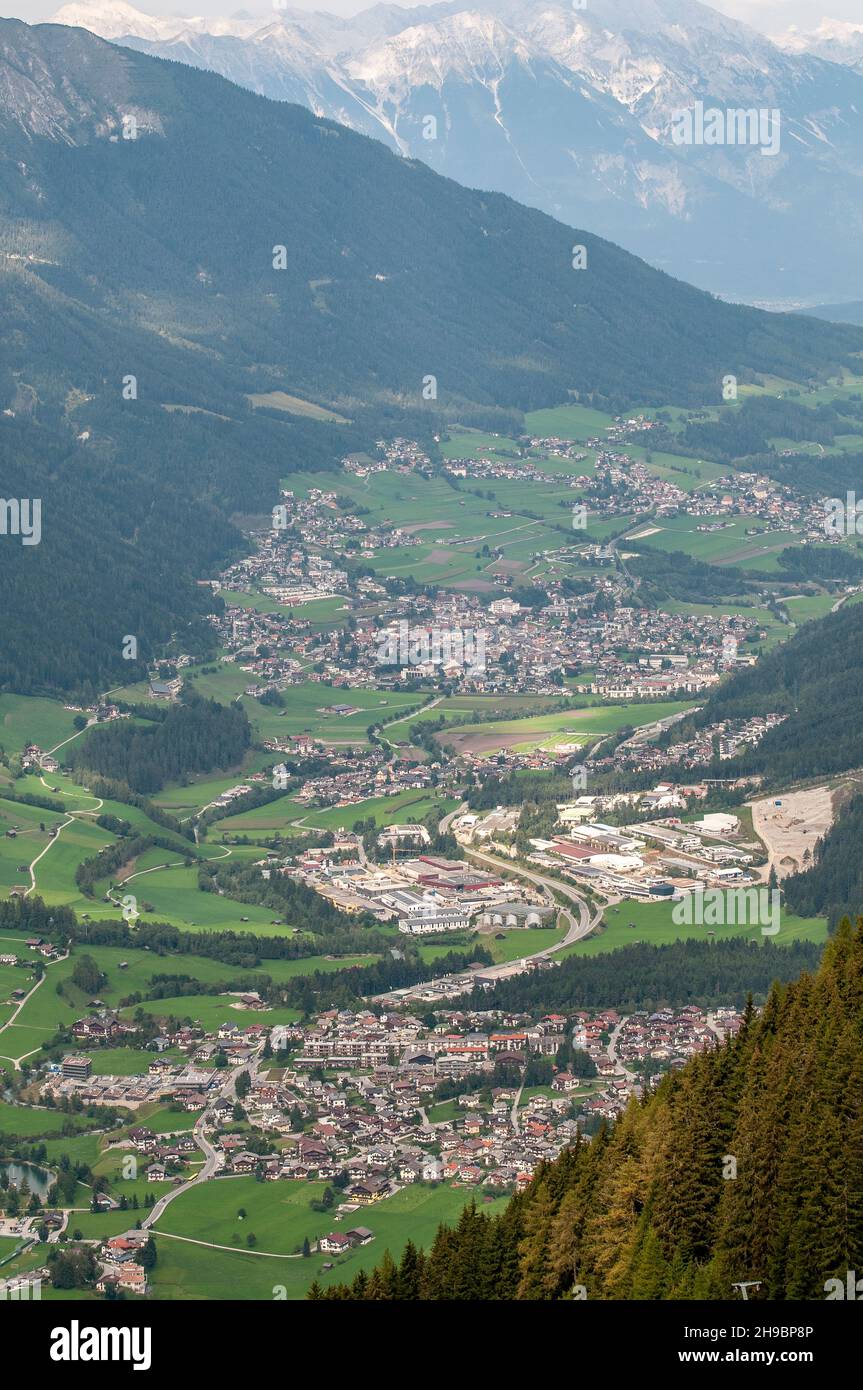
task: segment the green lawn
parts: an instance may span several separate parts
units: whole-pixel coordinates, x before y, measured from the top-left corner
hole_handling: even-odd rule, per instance
[[[91,1123],[85,1117],[73,1113],[67,1114],[56,1109],[13,1104],[0,1100],[0,1135],[16,1135],[26,1139],[37,1138],[46,1134],[59,1132],[64,1126],[70,1124],[77,1129],[82,1129]]]
[[[441,797],[421,790],[404,791],[395,796],[375,798],[342,807],[334,807],[318,811],[305,811],[300,807],[295,819],[302,818],[304,825],[320,829],[335,830],[341,828],[350,829],[356,821],[373,817],[378,825],[382,827],[396,823],[420,822],[431,811],[442,817],[459,804],[455,799]]]
[[[335,1221],[332,1214],[312,1213],[308,1201],[320,1196],[324,1184],[288,1181],[257,1183],[251,1176],[215,1180],[181,1195],[169,1206],[156,1227],[158,1258],[154,1279],[154,1296],[160,1298],[302,1299],[314,1278],[325,1284],[352,1278],[360,1268],[370,1269],[388,1247],[397,1259],[408,1239],[428,1248],[441,1222],[452,1223],[473,1194],[461,1187],[413,1185],[403,1189],[393,1197]],[[329,1231],[347,1230],[356,1225],[368,1226],[376,1235],[371,1243],[339,1258],[323,1255],[279,1259],[214,1250],[161,1237],[164,1231],[244,1249],[249,1231],[257,1237],[257,1250],[290,1256],[306,1235],[311,1242]],[[506,1199],[497,1199],[483,1207],[490,1212],[501,1211]],[[239,1208],[246,1210],[246,1220],[238,1220]],[[323,1263],[334,1263],[331,1271],[322,1270]]]
[[[228,606],[237,607],[262,613],[274,613],[290,614],[301,620],[309,622],[314,629],[323,631],[343,626],[352,611],[341,597],[313,600],[304,604],[282,604],[271,596],[256,591],[249,593],[222,589],[221,595]]]
[[[783,600],[787,612],[794,623],[800,625],[808,621],[824,617],[831,612],[837,601],[837,595],[824,593],[819,594],[787,598]]]
[[[429,1122],[435,1124],[439,1123],[452,1124],[467,1113],[455,1100],[448,1100],[429,1107],[426,1111]]]
[[[664,517],[650,523],[656,530],[640,542],[650,549],[657,549],[669,552],[683,552],[702,562],[742,568],[756,568],[761,571],[778,571],[777,555],[782,549],[795,544],[795,536],[787,531],[766,531],[762,534],[750,535],[745,534],[755,523],[750,517],[734,518],[718,515]],[[721,525],[716,531],[699,531],[697,527],[712,524]],[[637,536],[642,527],[638,526],[633,534]]]
[[[525,415],[525,428],[529,433],[546,437],[554,436],[582,440],[592,437],[604,438],[605,430],[614,422],[611,415],[588,407],[577,405],[562,405],[557,407],[530,412]]]
[[[131,1018],[138,1007],[157,1017],[174,1017],[182,1020],[189,1018],[197,1022],[207,1031],[214,1029],[227,1022],[243,1025],[257,1023],[267,1026],[293,1022],[301,1016],[298,1011],[282,1007],[259,1011],[253,1011],[232,1009],[229,1001],[222,997],[206,995],[183,995],[145,1002],[123,1012],[123,1016]]]

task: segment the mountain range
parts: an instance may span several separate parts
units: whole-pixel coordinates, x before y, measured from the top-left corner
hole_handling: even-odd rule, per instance
[[[862,50],[855,26],[829,28],[818,37],[784,36],[778,43],[694,0],[591,0],[584,8],[559,0],[537,7],[528,0],[452,0],[412,9],[379,4],[350,20],[276,6],[276,19],[244,13],[223,19],[152,18],[120,0],[84,0],[60,8],[56,21],[83,27],[126,46],[215,72],[270,98],[294,102],[361,131],[469,186],[501,191],[573,225],[584,225],[665,269],[727,298],[787,308],[841,301],[857,295],[858,245],[863,223],[863,77],[850,57]],[[780,110],[782,136],[779,156],[767,159],[754,145],[677,145],[673,137],[675,114],[699,102],[707,107]]]

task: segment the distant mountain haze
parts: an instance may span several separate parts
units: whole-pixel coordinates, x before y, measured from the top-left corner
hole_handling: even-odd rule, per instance
[[[777,371],[806,376],[848,355],[859,343],[855,332],[722,304],[584,231],[575,231],[503,197],[466,190],[427,167],[293,105],[266,101],[211,75],[110,45],[79,29],[4,22],[0,26],[2,160],[6,238],[16,292],[52,298],[58,311],[96,314],[106,345],[112,332],[158,335],[160,349],[177,358],[162,389],[176,393],[180,381],[207,406],[225,390],[291,388],[334,402],[347,415],[355,397],[420,405],[423,376],[437,376],[439,410],[469,402],[526,409],[578,394],[620,399],[717,399],[723,374]],[[59,366],[75,385],[89,390],[90,350]],[[573,269],[573,247],[584,245],[588,269]],[[284,245],[287,269],[273,270],[274,248]],[[124,116],[136,121],[137,139],[123,139]],[[93,370],[103,348],[93,340]]]
[[[787,308],[841,300],[858,294],[858,247],[863,224],[863,76],[853,64],[859,47],[854,25],[828,24],[819,41],[792,35],[779,44],[696,0],[592,0],[581,10],[564,0],[537,6],[530,0],[480,0],[472,7],[459,0],[411,9],[380,4],[349,19],[291,8],[263,17],[205,18],[150,17],[121,2],[86,0],[61,7],[55,18],[150,53],[214,71],[263,95],[296,102],[368,134],[470,186],[503,191],[570,224],[586,226],[680,277],[729,298]],[[675,113],[700,103],[707,108],[781,112],[781,150],[769,159],[754,145],[677,145],[673,137]]]

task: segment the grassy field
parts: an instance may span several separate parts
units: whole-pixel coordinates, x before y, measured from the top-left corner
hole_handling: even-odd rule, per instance
[[[638,943],[661,945],[684,939],[708,940],[708,932],[713,930],[717,940],[737,937],[747,939],[755,937],[762,942],[768,939],[779,945],[795,940],[805,940],[823,943],[827,938],[827,923],[820,919],[801,919],[782,912],[779,934],[770,938],[762,937],[757,927],[733,925],[714,928],[695,925],[678,925],[672,919],[672,904],[668,902],[646,903],[632,901],[623,903],[606,911],[604,929],[562,950],[559,957],[595,955]]]
[[[418,712],[392,724],[386,730],[387,736],[394,741],[407,740],[411,725],[443,719],[448,723],[462,723],[469,726],[479,714],[485,718],[490,715],[501,719],[520,718],[543,713],[554,713],[561,697],[545,697],[533,695],[519,695],[505,696],[496,695],[455,695],[446,697],[432,707]],[[580,698],[573,700],[572,708],[578,707],[583,702]],[[567,693],[562,689],[561,696]]]
[[[527,957],[556,944],[565,938],[567,927],[542,929],[514,929],[503,933],[503,940],[498,940],[496,934],[479,934],[472,939],[474,944],[486,946],[490,951],[496,963],[505,963]]]
[[[414,535],[416,542],[370,554],[367,561],[380,577],[410,575],[414,580],[482,592],[500,591],[502,570],[519,573],[546,554],[574,544],[570,516],[573,493],[567,482],[577,466],[560,460],[561,486],[547,484],[539,488],[531,481],[483,480],[483,487],[468,481],[458,487],[444,478],[403,475],[387,471],[362,478],[342,475],[339,480],[339,492],[367,510],[369,524],[400,527]],[[289,485],[299,497],[321,484],[319,474],[293,474]],[[472,434],[466,447],[472,448],[476,442]],[[552,472],[550,463],[542,462],[543,470]],[[493,553],[500,549],[505,566]],[[580,538],[593,535],[590,527]]]
[[[783,600],[787,612],[794,623],[800,625],[806,622],[824,617],[833,609],[837,601],[836,594],[820,594],[801,596],[792,596]]]
[[[779,571],[777,556],[780,551],[796,543],[794,535],[787,531],[766,532],[762,534],[746,535],[753,525],[752,518],[731,518],[721,515],[692,516],[682,515],[677,517],[661,518],[650,523],[658,528],[641,542],[649,548],[670,552],[679,551],[705,563],[742,568],[754,568],[766,573]],[[721,529],[707,532],[699,531],[697,527],[711,524],[721,525]],[[632,535],[637,536],[642,527],[638,527]]]
[[[574,705],[571,709],[517,720],[499,720],[445,730],[438,737],[439,742],[458,751],[463,749],[490,754],[504,744],[522,751],[539,748],[552,750],[561,743],[584,743],[599,734],[610,734],[628,725],[635,727],[654,722],[691,706],[692,702],[666,701],[662,702],[635,702],[604,706],[578,707]]]
[[[93,957],[106,978],[98,994],[108,1007],[117,1008],[122,998],[133,993],[147,991],[152,974],[172,970],[209,983],[237,982],[241,987],[244,979],[252,989],[259,975],[268,974],[278,982],[316,971],[333,971],[363,962],[363,957],[330,958],[322,955],[298,959],[264,962],[259,969],[247,969],[192,955],[160,959],[151,952],[129,948],[84,945],[80,949]],[[68,1026],[87,1011],[87,995],[71,981],[75,959],[75,953],[66,960],[47,966],[45,982],[36,990],[14,1022],[0,1037],[0,1051],[6,1057],[18,1057],[43,1045],[60,1027]],[[145,1003],[141,1006],[153,1013],[197,1018],[208,1027],[226,1021],[269,1023],[293,1021],[296,1016],[290,1009],[256,1012],[231,1009],[232,1000],[215,995],[185,996]],[[111,1054],[92,1053],[102,1071],[100,1058]],[[149,1053],[135,1054],[150,1061]],[[57,994],[57,985],[62,983],[63,993]]]
[[[604,437],[604,432],[613,422],[613,416],[591,408],[579,405],[563,405],[556,407],[529,412],[525,417],[525,427],[529,433],[546,437],[554,436],[582,440],[592,437]]]
[[[254,408],[265,408],[320,421],[344,424],[349,423],[345,418],[326,408],[280,390],[276,390],[265,393],[248,394],[248,399]]]
[[[435,1188],[416,1184],[401,1190],[393,1197],[335,1221],[332,1213],[313,1213],[308,1203],[320,1196],[324,1184],[286,1181],[257,1183],[250,1176],[216,1180],[184,1193],[170,1205],[156,1227],[158,1258],[154,1276],[154,1297],[163,1298],[302,1299],[313,1279],[325,1284],[352,1278],[359,1269],[371,1269],[388,1247],[397,1259],[408,1239],[428,1247],[440,1222],[452,1223],[473,1194],[465,1189],[442,1185]],[[361,1224],[374,1231],[374,1241],[343,1256],[316,1255],[292,1258],[306,1236],[311,1243],[329,1231],[346,1230]],[[235,1247],[238,1253],[219,1251],[161,1237],[163,1232]],[[257,1237],[256,1250],[289,1257],[276,1260],[243,1252],[249,1231]],[[498,1199],[483,1208],[491,1212],[502,1210],[505,1199]],[[241,1207],[247,1214],[243,1221],[237,1217]],[[323,1263],[332,1263],[334,1268],[325,1272]]]
[[[367,727],[422,703],[423,697],[403,692],[380,692],[373,690],[343,690],[320,682],[310,681],[291,686],[284,692],[284,708],[263,705],[255,698],[243,694],[251,678],[233,662],[188,669],[186,678],[200,695],[224,703],[240,701],[258,738],[279,738],[305,732],[326,742],[365,744]],[[242,780],[242,773],[273,765],[274,756],[257,754],[249,758],[234,774],[210,774],[197,785],[224,790]],[[197,807],[207,803],[197,795],[185,796],[195,784],[188,787],[162,790],[154,799],[168,808],[190,805]],[[147,701],[146,686],[126,687],[116,698]],[[330,712],[332,705],[346,704],[356,707],[357,713],[345,716]]]
[[[452,1124],[459,1118],[464,1116],[467,1112],[453,1099],[439,1103],[428,1108],[426,1112],[430,1123],[435,1124],[441,1123]]]
[[[227,605],[255,611],[262,614],[269,613],[293,614],[297,619],[309,622],[314,629],[323,631],[343,626],[352,610],[347,606],[343,598],[337,597],[314,600],[304,604],[282,604],[268,594],[256,592],[251,593],[229,590],[221,590],[221,595]]]
[[[138,1007],[157,1017],[173,1017],[181,1020],[190,1019],[198,1023],[207,1031],[211,1031],[228,1022],[241,1026],[256,1023],[268,1026],[295,1022],[300,1015],[298,1011],[282,1007],[256,1011],[232,1009],[229,1001],[219,996],[203,995],[182,995],[151,1001],[145,1001],[131,1009],[121,1011],[123,1016],[131,1018]]]
[[[66,710],[59,701],[11,694],[0,694],[0,746],[9,754],[19,753],[29,742],[35,743],[47,751],[74,733],[73,722],[76,711]]]
[[[69,1125],[77,1129],[82,1129],[91,1122],[81,1116],[73,1113],[67,1114],[51,1108],[21,1105],[0,1101],[0,1137],[5,1134],[13,1134],[29,1139],[56,1132]]]
[[[305,826],[331,830],[350,827],[358,820],[373,817],[378,825],[382,827],[392,824],[419,822],[432,810],[441,818],[459,804],[455,799],[437,796],[421,790],[410,790],[391,797],[374,798],[343,807],[333,807],[318,811],[299,813]]]

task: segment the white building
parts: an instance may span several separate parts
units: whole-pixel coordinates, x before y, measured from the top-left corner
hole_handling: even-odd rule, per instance
[[[423,908],[411,911],[408,917],[399,919],[399,932],[417,935],[464,930],[470,926],[470,916],[469,911],[460,907],[431,904]]]

